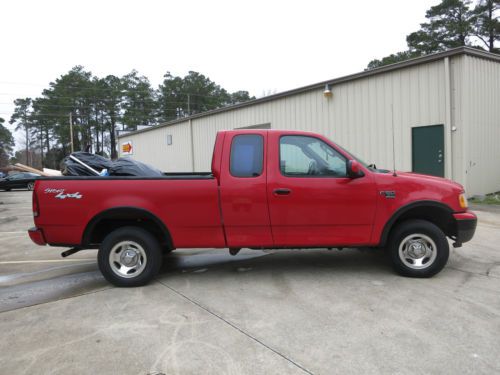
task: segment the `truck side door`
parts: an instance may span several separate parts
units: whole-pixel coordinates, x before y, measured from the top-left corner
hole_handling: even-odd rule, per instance
[[[279,133],[270,133],[268,139],[270,154],[268,166],[268,195],[273,237],[276,246],[303,247],[364,245],[369,244],[376,206],[376,186],[370,174],[366,173],[363,177],[352,179],[347,176],[347,157],[325,139],[320,136]]]
[[[220,198],[223,221],[228,247],[269,247],[273,245],[267,199],[266,175],[267,157],[266,140],[267,131],[251,131],[243,132],[226,132],[222,154],[220,186]]]

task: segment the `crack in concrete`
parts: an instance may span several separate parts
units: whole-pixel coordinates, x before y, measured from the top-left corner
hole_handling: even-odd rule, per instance
[[[457,271],[470,274],[472,275],[481,276],[489,278],[500,279],[500,277],[497,277],[490,274],[491,269],[495,266],[495,264],[492,268],[491,266],[490,268],[485,274],[481,273],[464,270],[450,266],[446,266],[447,269],[451,269]]]
[[[8,216],[10,217],[0,217],[0,224],[3,224],[12,222],[17,220],[17,217],[13,216]]]
[[[498,266],[500,266],[500,262],[494,262],[494,264],[493,262],[489,268],[488,268],[486,272],[486,276],[496,278],[495,276],[490,275],[491,270],[497,267]]]
[[[104,288],[93,291],[81,293],[49,301],[34,303],[28,306],[23,306],[21,307],[8,310],[0,311],[0,315],[6,313],[19,310],[26,309],[47,304],[57,303],[58,302],[70,299],[84,296],[94,294],[108,290],[114,288],[114,286],[111,286]]]
[[[171,287],[160,280],[156,279],[157,282],[191,303],[210,314],[239,332],[284,359],[307,374],[314,375],[314,373],[285,355],[274,349],[249,333],[245,331],[241,328],[204,306],[200,303],[190,298],[181,292]]]

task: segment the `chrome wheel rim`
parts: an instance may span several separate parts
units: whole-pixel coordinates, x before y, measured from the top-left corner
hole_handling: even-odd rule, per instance
[[[144,271],[147,261],[146,253],[141,245],[133,241],[123,241],[116,244],[112,249],[109,255],[109,264],[113,272],[120,277],[125,278],[131,278],[139,276]]]
[[[28,186],[28,190],[33,190],[34,186],[34,183],[30,182],[29,184],[28,182],[27,188]]]
[[[399,256],[404,265],[412,269],[424,269],[430,267],[434,262],[437,256],[437,248],[435,243],[429,236],[422,234],[417,233],[406,236],[401,242],[398,251]]]

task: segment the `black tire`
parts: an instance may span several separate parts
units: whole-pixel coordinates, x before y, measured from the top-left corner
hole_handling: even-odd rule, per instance
[[[162,260],[162,253],[160,245],[154,236],[146,230],[136,227],[129,226],[118,229],[106,236],[99,249],[98,254],[98,262],[99,268],[105,279],[117,287],[133,287],[146,285],[155,277],[161,268]],[[129,274],[125,274],[125,263],[128,259],[132,262],[137,261],[135,265],[133,263]],[[124,251],[135,254],[127,259],[122,256]],[[120,258],[120,260],[113,261],[112,258]]]
[[[395,271],[404,276],[420,278],[425,278],[432,277],[443,269],[447,262],[449,257],[449,245],[445,235],[439,227],[432,223],[425,220],[414,219],[403,222],[393,229],[389,238],[388,247],[393,267]]]

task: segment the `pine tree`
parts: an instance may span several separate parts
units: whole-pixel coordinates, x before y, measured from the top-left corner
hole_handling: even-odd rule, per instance
[[[15,144],[12,134],[8,128],[4,124],[5,120],[2,118],[0,118],[0,167],[5,167],[9,162],[9,157],[13,150]]]
[[[473,34],[484,44],[488,51],[496,53],[500,53],[500,47],[496,47],[495,43],[500,41],[500,23],[499,18],[500,14],[500,0],[480,0],[472,12],[474,24],[473,27]]]

